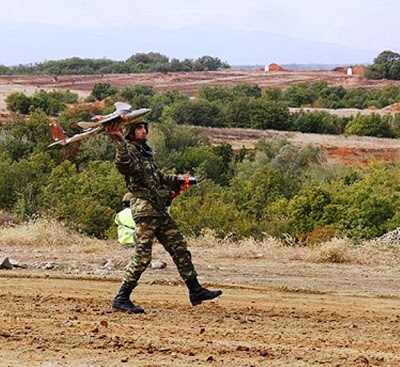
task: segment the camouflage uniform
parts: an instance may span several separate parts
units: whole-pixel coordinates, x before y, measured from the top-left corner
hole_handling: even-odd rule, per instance
[[[154,160],[151,148],[145,143],[141,148],[129,142],[118,142],[116,152],[116,165],[120,173],[124,175],[128,190],[133,194],[134,198],[131,202],[133,217],[137,225],[136,229],[137,241],[131,261],[127,267],[123,281],[135,288],[141,275],[150,263],[153,242],[156,237],[171,256],[183,280],[194,279],[197,275],[191,260],[191,255],[187,248],[187,243],[168,211],[168,207],[171,203],[171,195],[179,190],[180,186],[177,181],[177,175],[165,175],[158,169]]]

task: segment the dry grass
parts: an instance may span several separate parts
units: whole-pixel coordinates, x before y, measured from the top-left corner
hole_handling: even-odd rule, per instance
[[[4,226],[0,227],[0,245],[17,246],[22,245],[36,247],[41,247],[52,248],[60,246],[67,246],[72,249],[87,253],[103,251],[110,244],[108,242],[82,235],[69,229],[62,223],[53,219],[43,218],[39,218],[18,225]]]
[[[384,243],[377,241],[367,241],[359,245],[354,245],[349,239],[341,238],[335,238],[312,247],[300,246],[289,246],[279,239],[269,238],[259,241],[252,238],[240,239],[229,237],[221,239],[212,230],[205,230],[201,236],[188,238],[189,248],[199,248],[207,252],[214,258],[247,259],[262,259],[284,263],[291,261],[298,261],[316,263],[340,263],[357,264],[371,266],[381,266],[400,267],[400,246],[389,243]],[[0,226],[0,245],[9,246],[26,246],[55,249],[61,246],[67,247],[77,253],[98,253],[111,251],[116,252],[115,241],[111,240],[105,241],[85,236],[69,229],[62,223],[53,219],[39,218],[26,223]],[[164,251],[160,245],[155,247],[155,254]]]
[[[261,241],[257,241],[251,238],[238,240],[229,238],[219,239],[212,230],[205,230],[202,235],[196,238],[189,238],[189,247],[200,247],[212,252],[215,257],[236,259],[234,258],[249,259],[260,258],[272,261],[285,262],[294,260],[298,261],[318,263],[343,263],[378,266],[379,265],[396,267],[400,265],[400,246],[387,243],[382,243],[375,241],[367,241],[359,245],[355,245],[351,240],[344,238],[334,238],[313,247],[299,246],[289,246],[279,239],[273,238],[267,238]]]
[[[0,210],[0,227],[3,226],[9,226],[14,225],[19,223],[19,221],[12,213],[2,210]]]
[[[341,238],[334,238],[330,240],[312,248],[311,251],[310,257],[313,262],[324,263],[360,263],[359,253],[352,243],[349,240]]]

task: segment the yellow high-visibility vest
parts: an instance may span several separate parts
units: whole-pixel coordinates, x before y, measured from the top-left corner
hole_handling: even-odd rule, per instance
[[[125,245],[134,244],[136,240],[136,236],[135,231],[136,225],[133,219],[131,210],[130,208],[126,208],[116,214],[115,218],[115,222],[118,226],[118,242]]]

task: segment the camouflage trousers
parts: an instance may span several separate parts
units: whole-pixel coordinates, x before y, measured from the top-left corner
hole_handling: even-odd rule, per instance
[[[176,223],[170,216],[164,216],[162,217],[143,217],[136,220],[136,232],[137,240],[131,260],[127,267],[123,278],[123,282],[136,288],[136,286],[142,273],[146,270],[151,261],[152,255],[152,248],[155,238],[161,243],[171,256],[176,266],[181,277],[184,281],[191,279],[197,276],[196,271],[192,263],[191,254],[187,248],[187,244]]]

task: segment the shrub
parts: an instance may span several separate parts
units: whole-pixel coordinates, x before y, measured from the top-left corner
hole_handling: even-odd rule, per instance
[[[368,116],[364,116],[358,115],[353,120],[349,122],[345,128],[345,133],[348,135],[375,136],[376,137],[393,137],[395,136],[394,132],[390,123],[390,116],[384,116],[382,117],[376,114],[372,114]]]
[[[348,239],[340,238],[334,238],[329,241],[321,244],[313,248],[311,258],[314,262],[333,263],[351,263],[358,262],[358,256],[356,252],[353,244]]]
[[[65,161],[52,171],[44,188],[42,200],[44,206],[56,217],[63,220],[70,225],[89,235],[94,235],[100,238],[105,237],[106,232],[113,224],[113,219],[114,215],[120,208],[121,197],[125,191],[125,187],[122,176],[118,173],[113,163],[109,162],[91,162],[85,170],[81,172],[77,172],[76,168],[71,162]]]
[[[278,102],[267,101],[263,99],[251,100],[250,121],[250,127],[257,129],[266,129],[287,130],[291,123],[290,120],[291,119],[289,109],[285,104]]]
[[[6,105],[8,110],[13,112],[17,112],[23,114],[28,114],[30,109],[31,103],[32,103],[31,98],[25,95],[24,93],[20,92],[16,92],[9,95],[8,95],[5,101],[6,101]]]
[[[187,101],[182,101],[175,104],[171,107],[170,115],[174,121],[178,124],[183,124],[199,126],[222,126],[223,122],[221,116],[221,108],[217,104],[210,102],[206,100],[191,100]]]
[[[296,113],[291,116],[291,123],[290,130],[303,132],[306,133],[333,134],[342,134],[341,122],[341,118],[330,114],[327,112],[322,111],[308,112],[301,111],[301,112]]]
[[[117,93],[117,89],[114,87],[109,83],[96,83],[93,87],[91,92],[91,96],[96,100],[102,100]]]

